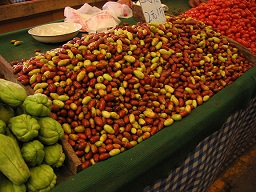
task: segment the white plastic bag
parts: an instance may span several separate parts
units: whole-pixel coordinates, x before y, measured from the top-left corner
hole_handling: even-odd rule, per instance
[[[106,2],[103,6],[102,9],[105,10],[109,10],[119,18],[129,18],[133,16],[132,10],[129,6],[125,4],[121,4],[117,2],[108,1],[110,2]]]
[[[65,21],[70,22],[78,23],[82,25],[82,29],[81,30],[82,32],[86,32],[93,33],[106,31],[110,28],[116,27],[121,21],[117,18],[115,14],[114,14],[110,11],[106,10],[102,10],[96,7],[93,7],[86,3],[85,3],[82,7],[76,10],[70,7],[65,7],[64,11]]]
[[[103,32],[107,32],[107,31],[109,28],[113,28],[117,26],[121,21],[116,17],[115,17],[108,11],[101,11],[95,14],[89,19],[87,21],[88,30],[86,30],[90,33]]]

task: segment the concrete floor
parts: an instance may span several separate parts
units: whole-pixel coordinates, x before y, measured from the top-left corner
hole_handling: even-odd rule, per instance
[[[221,174],[213,184],[208,191],[209,192],[255,192],[256,190],[256,145],[253,146],[253,147],[249,149],[233,163]]]

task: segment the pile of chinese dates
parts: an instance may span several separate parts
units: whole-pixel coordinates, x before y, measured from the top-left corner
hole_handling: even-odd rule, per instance
[[[205,102],[222,89],[229,85],[254,65],[247,61],[237,48],[224,37],[205,24],[188,18],[167,16],[167,22],[163,24],[152,23],[148,24],[139,22],[134,26],[123,25],[111,30],[107,33],[89,34],[84,34],[81,38],[77,37],[64,44],[59,48],[42,53],[38,53],[32,58],[13,63],[14,73],[18,75],[18,79],[25,85],[29,85],[37,92],[44,93],[53,101],[52,110],[52,117],[60,122],[65,132],[65,136],[81,161],[83,169],[91,165],[116,155],[136,145],[155,134],[162,129],[183,118],[195,108]]]

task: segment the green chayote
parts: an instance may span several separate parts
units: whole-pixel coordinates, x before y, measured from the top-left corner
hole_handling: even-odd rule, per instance
[[[18,147],[20,144],[17,138],[16,137],[11,131],[8,127],[8,125],[5,126],[7,126],[5,130],[5,135],[11,137],[13,139],[15,139],[13,140],[17,143]]]
[[[39,93],[36,94],[27,96],[27,97],[23,103],[23,107],[26,113],[32,115],[32,116],[43,117],[47,116],[50,114],[52,105],[52,102],[46,95]]]
[[[38,122],[40,126],[39,134],[38,135],[38,140],[42,142],[43,144],[48,145],[52,145],[58,142],[58,140],[62,138],[64,135],[64,131],[60,123],[52,118],[50,117],[43,117],[38,119]]]
[[[14,114],[15,112],[15,116],[23,114],[26,114],[26,112],[23,105],[16,107]]]
[[[31,175],[26,184],[27,188],[28,191],[35,192],[37,191],[42,192],[46,192],[53,188],[56,184],[57,177],[53,169],[50,165],[45,164],[41,164],[41,165],[34,167],[30,168],[30,171]]]
[[[8,127],[11,131],[16,137],[19,140],[23,142],[27,142],[38,136],[38,132],[40,128],[40,126],[37,120],[31,116],[27,114],[22,114],[11,118],[8,123]]]
[[[58,168],[62,166],[64,162],[65,158],[65,154],[63,153],[63,149],[61,144],[57,143],[56,144],[48,146],[47,145],[44,149],[45,153],[44,162],[49,165],[53,167],[54,168]]]
[[[20,84],[16,83],[3,79],[0,78],[0,99],[3,103],[7,104],[12,107],[16,107],[22,105],[27,96],[27,92],[26,91]]]
[[[2,120],[0,118],[0,134],[5,134],[6,128],[6,123]]]
[[[15,113],[14,115],[14,111],[13,108],[8,105],[1,103],[0,104],[0,120],[2,120],[6,123],[8,122],[10,118],[14,117]]]
[[[44,146],[41,142],[37,140],[34,140],[23,144],[21,148],[21,153],[25,161],[29,167],[33,167],[42,164],[42,163],[44,159],[45,152],[44,151]]]
[[[19,185],[17,185],[13,183],[6,177],[2,174],[0,174],[0,191],[3,192],[26,192],[26,188],[25,184]]]
[[[13,183],[17,185],[21,185],[28,181],[29,176],[30,178],[30,173],[29,169],[22,156],[21,153],[20,149],[16,141],[12,138],[8,136],[1,134],[0,135],[0,172],[1,172]]]

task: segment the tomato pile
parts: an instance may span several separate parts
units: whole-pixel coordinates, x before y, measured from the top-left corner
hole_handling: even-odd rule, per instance
[[[218,0],[210,0],[206,3],[202,3],[198,6],[189,10],[184,13],[185,16],[191,17],[197,20],[200,20],[213,27],[219,32],[224,35],[236,41],[246,47],[250,49],[256,54],[256,0],[228,0],[224,1]]]

